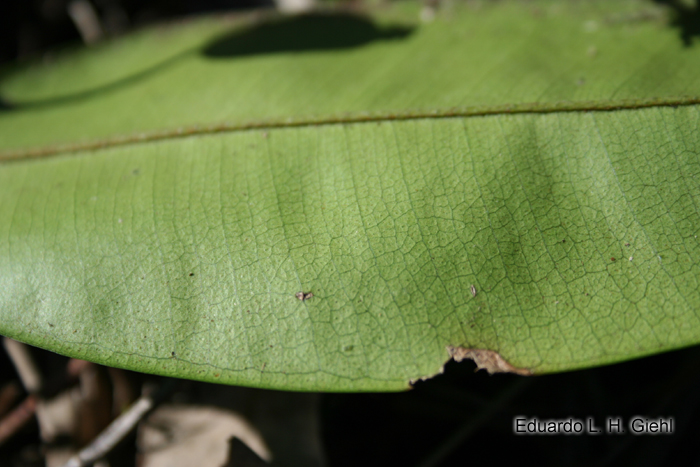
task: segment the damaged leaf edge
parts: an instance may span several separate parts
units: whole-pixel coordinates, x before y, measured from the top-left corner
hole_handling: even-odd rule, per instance
[[[532,369],[515,367],[506,360],[496,351],[485,349],[466,348],[459,346],[457,347],[449,345],[446,349],[450,357],[448,360],[453,359],[457,362],[467,359],[473,360],[477,366],[477,371],[484,369],[490,374],[501,373],[511,373],[523,376],[529,376],[533,375]],[[447,361],[437,373],[433,375],[416,378],[409,381],[412,387],[416,382],[426,380],[443,373]]]
[[[461,347],[447,346],[446,348],[451,357],[457,362],[467,359],[472,359],[476,364],[478,370],[485,369],[489,374],[500,373],[512,373],[524,376],[529,376],[534,373],[529,369],[516,367],[512,365],[507,361],[496,351],[485,349],[469,349]]]

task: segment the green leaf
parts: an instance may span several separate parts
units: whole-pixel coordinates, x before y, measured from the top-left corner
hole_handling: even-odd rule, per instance
[[[501,357],[510,371],[546,373],[606,364],[700,342],[700,244],[700,47],[685,45],[659,8],[643,0],[471,2],[444,8],[431,23],[418,23],[418,6],[402,2],[376,11],[371,19],[339,13],[287,18],[258,15],[207,19],[143,32],[93,49],[79,50],[7,74],[0,84],[4,107],[0,115],[0,333],[64,354],[134,370],[216,382],[283,389],[339,391],[398,390],[417,378],[433,375],[450,356]],[[314,294],[301,301],[298,292]]]

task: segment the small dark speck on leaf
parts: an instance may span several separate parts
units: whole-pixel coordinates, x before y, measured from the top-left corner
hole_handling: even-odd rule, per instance
[[[50,327],[54,327],[54,324],[50,323],[48,323]]]
[[[309,292],[299,292],[294,295],[299,299],[299,300],[304,301],[313,297],[314,296],[313,293]]]
[[[176,354],[173,350],[171,353],[171,357],[174,358],[176,357]]]
[[[189,275],[190,277],[194,276],[194,273],[190,273]]]
[[[625,247],[629,247],[630,245],[630,243],[625,243]]]
[[[343,351],[351,351],[355,348],[354,347],[353,345],[343,346]]]
[[[612,257],[609,259],[613,262],[616,261],[616,258]]]

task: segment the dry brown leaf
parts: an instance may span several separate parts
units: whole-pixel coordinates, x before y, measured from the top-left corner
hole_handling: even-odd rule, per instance
[[[203,407],[176,405],[163,405],[157,409],[140,425],[137,442],[141,458],[140,466],[145,467],[220,467],[227,462],[229,450],[229,438],[234,437],[239,439],[260,457],[269,462],[272,455],[259,432],[244,418],[237,413],[213,407]]]

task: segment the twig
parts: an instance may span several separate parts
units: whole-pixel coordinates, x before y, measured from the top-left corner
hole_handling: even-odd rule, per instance
[[[41,375],[35,364],[27,346],[20,342],[4,337],[3,342],[4,346],[17,371],[18,374],[27,392],[32,393],[36,393],[40,391],[42,383]]]
[[[84,467],[92,464],[102,458],[114,448],[143,418],[146,414],[171,393],[179,380],[169,380],[153,395],[149,395],[143,396],[132,405],[131,408],[116,419],[89,445],[84,448],[67,462],[63,467]]]
[[[288,14],[297,14],[309,11],[313,9],[316,3],[315,0],[275,0],[275,4],[280,12]]]
[[[30,395],[18,406],[4,417],[0,422],[0,446],[17,432],[21,428],[33,417],[35,412],[37,403],[36,396]]]
[[[0,416],[4,415],[13,407],[15,402],[20,395],[21,391],[17,382],[13,381],[4,386],[0,391]]]
[[[103,33],[99,18],[95,9],[89,1],[85,0],[73,0],[67,6],[67,13],[72,20],[85,44],[91,44],[97,42],[103,37]]]

